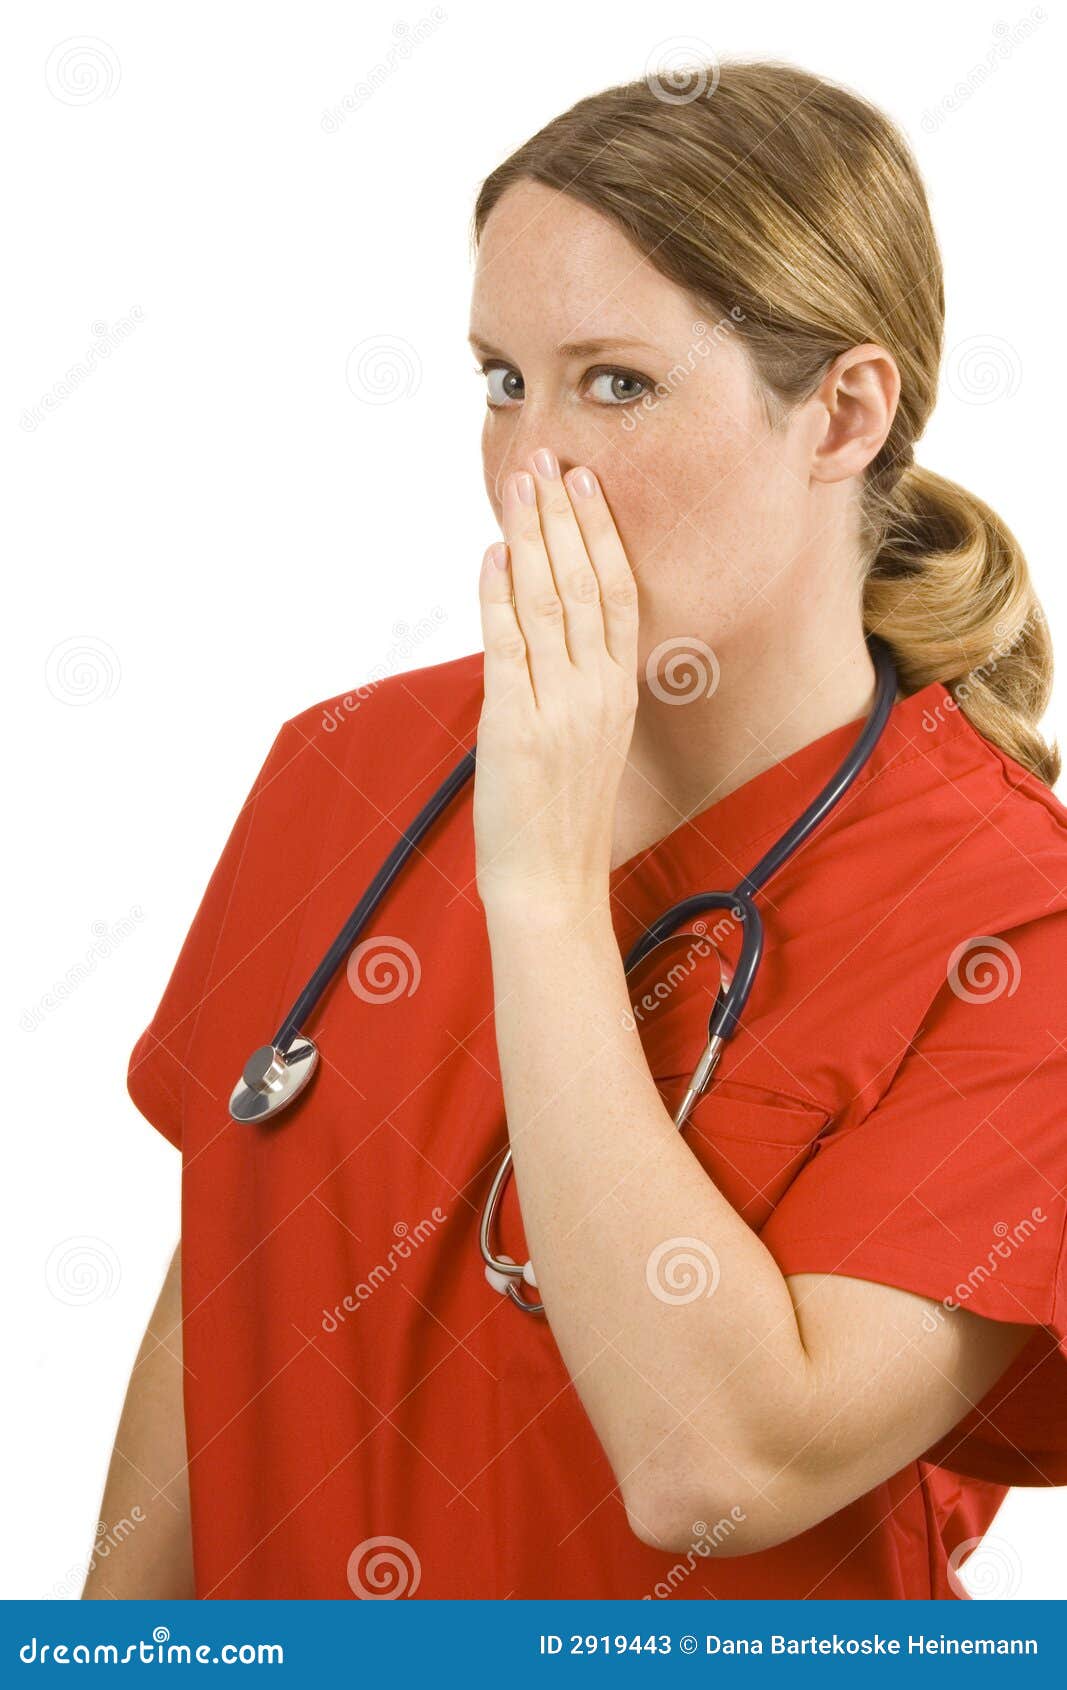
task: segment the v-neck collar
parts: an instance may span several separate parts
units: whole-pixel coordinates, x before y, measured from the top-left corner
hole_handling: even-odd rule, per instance
[[[678,825],[660,841],[638,852],[609,872],[609,892],[615,918],[623,932],[635,936],[673,903],[696,891],[732,889],[814,799],[841,764],[863,727],[864,715],[831,730],[772,765]],[[973,731],[943,683],[936,681],[895,702],[880,739],[853,784],[810,837],[815,838],[858,801],[866,801],[885,772],[905,760],[931,758],[935,748],[965,732]],[[931,781],[941,778],[932,762],[923,764]]]

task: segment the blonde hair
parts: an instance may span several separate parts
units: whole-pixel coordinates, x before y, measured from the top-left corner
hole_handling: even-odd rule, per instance
[[[539,130],[485,179],[471,219],[475,247],[493,206],[513,183],[528,178],[563,192],[614,220],[649,261],[704,308],[728,312],[754,363],[772,422],[813,391],[836,356],[853,345],[874,341],[890,350],[901,372],[901,396],[888,438],[865,473],[862,498],[864,627],[890,644],[905,695],[941,680],[977,730],[1050,787],[1060,775],[1060,754],[1037,730],[1052,691],[1053,657],[1049,631],[1019,544],[993,511],[966,489],[913,463],[913,449],[934,406],[942,347],[944,304],[941,262],[921,177],[903,137],[883,113],[847,89],[786,64],[742,61],[694,68],[696,95],[669,94],[652,78],[617,86],[583,99]]]

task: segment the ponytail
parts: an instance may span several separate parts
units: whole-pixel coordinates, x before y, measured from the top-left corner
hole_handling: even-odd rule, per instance
[[[880,635],[894,651],[902,691],[909,694],[938,679],[945,685],[975,728],[1048,786],[1054,786],[1062,767],[1058,745],[1047,743],[1036,727],[1048,706],[1053,676],[1053,655],[1048,626],[1018,542],[989,506],[959,485],[912,463],[887,494],[873,494],[867,517],[882,533],[864,585],[864,627]]]

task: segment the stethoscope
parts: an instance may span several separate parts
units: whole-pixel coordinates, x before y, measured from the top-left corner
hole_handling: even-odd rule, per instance
[[[763,924],[752,898],[807,838],[852,785],[877,744],[895,702],[899,681],[891,651],[877,635],[865,636],[877,673],[876,697],[868,720],[836,772],[805,810],[732,891],[696,893],[667,909],[633,946],[623,965],[627,978],[687,920],[708,909],[729,909],[742,928],[738,964],[728,979],[717,951],[720,977],[706,1043],[673,1120],[679,1131],[711,1080],[726,1042],[734,1035],[752,988],[763,950]],[[280,1113],[304,1090],[318,1066],[318,1048],[299,1030],[311,1015],[380,901],[429,828],[475,772],[476,744],[463,756],[392,849],[291,1008],[271,1043],[257,1048],[248,1059],[228,1104],[231,1118],[242,1124]],[[544,1313],[544,1304],[526,1299],[519,1284],[537,1288],[531,1261],[521,1264],[493,1250],[492,1237],[496,1216],[513,1160],[509,1145],[495,1175],[483,1209],[478,1239],[488,1282],[526,1313]]]

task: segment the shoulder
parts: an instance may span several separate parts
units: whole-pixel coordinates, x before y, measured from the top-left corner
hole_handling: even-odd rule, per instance
[[[929,743],[945,749],[945,765],[950,772],[968,771],[967,791],[982,794],[982,813],[990,825],[1010,825],[1010,837],[1034,838],[1067,855],[1067,805],[1054,790],[977,728],[943,683],[938,683],[926,692],[935,695],[935,702],[924,711],[917,724]],[[940,728],[937,718],[950,717],[950,727]]]
[[[1000,798],[991,820],[1002,814],[1021,835],[1043,841],[1067,858],[1067,808],[1059,794],[985,735],[963,715],[963,741],[971,747],[976,760]]]
[[[277,866],[279,839],[294,853],[294,867],[307,871],[301,853],[317,850],[329,832],[350,839],[371,838],[376,849],[406,825],[475,743],[483,700],[483,651],[396,674],[362,678],[347,688],[304,707],[282,723],[255,781],[248,806],[253,814],[251,845],[260,847]]]
[[[451,734],[474,734],[483,698],[483,652],[479,650],[442,662],[394,674],[369,676],[343,691],[309,705],[285,722],[283,726],[307,740],[324,743],[342,734],[349,725],[373,726],[375,732],[397,734],[412,731],[425,739]]]
[[[884,784],[878,802],[889,828],[902,895],[906,892],[914,913],[928,909],[937,925],[961,926],[970,932],[993,932],[1067,908],[1067,807],[1056,793],[978,729],[944,686],[938,682],[906,702],[904,741],[884,772]]]

